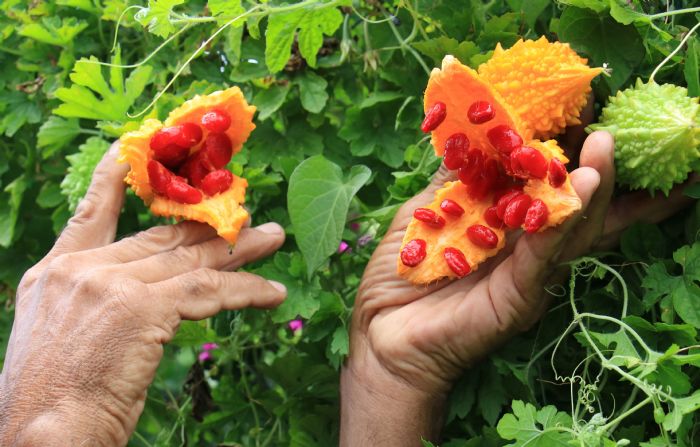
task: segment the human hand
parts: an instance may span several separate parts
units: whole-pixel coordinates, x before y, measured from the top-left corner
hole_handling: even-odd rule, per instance
[[[234,250],[207,225],[191,222],[155,227],[114,243],[118,218],[124,198],[124,178],[127,167],[116,163],[118,143],[115,143],[96,169],[90,189],[51,251],[24,275],[17,292],[15,318],[0,382],[0,445],[41,446],[62,445],[125,445],[143,408],[147,390],[163,353],[163,344],[172,339],[182,319],[198,320],[212,316],[222,309],[238,309],[250,306],[265,308],[279,305],[287,295],[284,286],[249,273],[227,272],[273,253],[284,242],[284,230],[274,222],[242,230]]]
[[[613,139],[608,133],[597,132],[587,137],[580,154],[580,167],[571,173],[571,181],[582,202],[582,210],[561,225],[536,234],[511,235],[505,249],[469,276],[455,281],[444,280],[426,287],[416,287],[396,275],[396,261],[405,231],[414,209],[432,201],[434,193],[452,175],[443,166],[429,187],[400,209],[386,235],[375,251],[366,269],[356,299],[351,329],[350,355],[342,372],[341,446],[363,445],[402,446],[420,445],[420,438],[435,438],[439,429],[443,404],[453,381],[466,369],[517,332],[529,329],[547,309],[549,299],[543,288],[560,280],[561,271],[556,268],[557,264],[580,256],[593,249],[614,244],[622,229],[643,216],[652,221],[662,220],[686,202],[679,190],[666,199],[660,197],[650,200],[645,192],[628,196],[610,204],[614,184]]]

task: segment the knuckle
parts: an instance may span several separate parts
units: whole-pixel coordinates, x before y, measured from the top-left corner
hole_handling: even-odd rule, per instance
[[[194,297],[201,297],[211,293],[218,288],[219,288],[221,281],[215,271],[208,269],[201,269],[191,275],[183,275],[180,280],[183,291],[188,295]]]
[[[169,263],[174,263],[181,266],[185,266],[194,264],[198,258],[199,248],[196,246],[192,246],[188,247],[184,246],[179,246],[172,250],[167,255]]]

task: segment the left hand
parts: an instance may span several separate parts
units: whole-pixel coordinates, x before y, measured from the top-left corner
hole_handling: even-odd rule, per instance
[[[163,353],[163,344],[171,340],[182,319],[204,319],[223,309],[238,309],[246,307],[272,307],[280,304],[286,295],[284,286],[249,273],[228,271],[273,253],[284,242],[284,231],[279,225],[272,223],[242,230],[234,250],[207,225],[191,222],[155,227],[114,243],[118,217],[122,206],[127,166],[116,164],[116,143],[96,169],[90,189],[51,251],[24,275],[17,292],[15,318],[0,382],[0,445],[39,446],[67,446],[126,445],[145,403],[147,387],[152,381]]]

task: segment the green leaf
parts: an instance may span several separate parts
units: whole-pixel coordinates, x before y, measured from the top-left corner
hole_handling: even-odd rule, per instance
[[[175,336],[170,343],[180,347],[192,347],[199,346],[205,343],[219,341],[216,332],[212,329],[208,327],[207,321],[182,321]]]
[[[84,144],[80,145],[77,153],[70,155],[66,157],[70,165],[67,174],[61,184],[62,193],[68,198],[70,210],[74,211],[80,201],[85,195],[90,184],[93,172],[95,168],[109,147],[110,143],[98,137],[90,137]]]
[[[632,9],[632,5],[628,3],[621,4],[616,0],[610,0],[610,14],[617,22],[627,25],[637,22],[650,24],[651,20],[648,15],[634,10]]]
[[[140,66],[133,70],[125,82],[122,82],[122,68],[110,68],[109,84],[103,74],[101,66],[96,64],[97,59],[92,56],[89,60],[83,59],[77,62],[70,76],[73,83],[69,88],[59,88],[54,95],[64,102],[52,112],[58,116],[123,122],[129,120],[127,113],[148,84],[153,81],[152,74],[153,68],[147,65]],[[116,64],[121,64],[121,58],[117,53],[112,62]]]
[[[341,325],[336,329],[331,338],[331,342],[330,347],[331,352],[338,354],[342,356],[347,355],[349,351],[349,338],[348,331],[346,327]]]
[[[135,16],[135,19],[144,26],[147,26],[150,32],[161,37],[166,38],[171,34],[176,31],[176,27],[170,20],[170,14],[175,6],[183,4],[185,0],[149,0],[148,7],[139,10]]]
[[[43,158],[48,158],[73,140],[80,132],[80,127],[77,119],[65,119],[55,116],[50,116],[46,122],[40,127],[37,137],[37,146],[43,149],[42,154]]]
[[[329,97],[328,93],[326,91],[327,81],[313,72],[307,70],[303,76],[299,77],[298,81],[300,90],[300,97],[302,105],[306,110],[312,113],[319,113],[324,108]]]
[[[608,65],[612,70],[611,76],[603,78],[610,88],[613,94],[625,83],[632,73],[633,68],[637,66],[644,56],[645,50],[639,34],[633,25],[623,25],[617,22],[607,15],[599,15],[591,10],[572,7],[567,7],[562,14],[559,24],[559,36],[561,41],[570,43],[575,50],[582,52],[590,57],[592,65],[599,66]]]
[[[504,387],[502,377],[498,372],[495,367],[492,366],[480,375],[481,382],[478,388],[478,393],[477,404],[485,420],[492,426],[496,423],[501,412],[503,406],[507,401]]]
[[[295,233],[295,238],[307,264],[307,272],[309,276],[331,255],[337,251],[343,232],[351,199],[367,181],[372,173],[368,168],[361,165],[353,166],[346,178],[343,174],[343,170],[337,165],[319,155],[308,158],[295,169],[290,179],[287,197],[289,214]]]
[[[525,21],[530,28],[534,28],[539,16],[553,3],[549,0],[507,0],[508,5],[516,12],[523,14]]]
[[[684,189],[683,193],[687,196],[694,199],[699,199],[700,197],[700,185],[699,183],[695,183],[688,186]]]
[[[558,0],[558,3],[574,6],[580,8],[586,8],[594,11],[599,13],[604,11],[608,9],[608,0]]]
[[[269,117],[281,107],[291,87],[290,83],[286,82],[283,84],[275,84],[268,88],[260,91],[254,97],[252,102],[257,108],[259,113],[257,119],[263,121]]]
[[[92,14],[97,16],[101,15],[102,11],[100,7],[95,6],[95,2],[91,0],[57,0],[55,4],[72,7],[86,11]]]
[[[209,0],[207,3],[211,14],[217,18],[217,22],[220,26],[223,25],[232,19],[239,16],[245,12],[245,8],[241,4],[241,0]],[[238,20],[232,24],[231,27],[240,31],[245,23],[245,20]]]
[[[666,430],[675,431],[678,429],[685,415],[697,411],[700,407],[700,390],[697,390],[690,396],[683,398],[674,399],[674,404],[672,409],[665,417],[663,421],[663,426]]]
[[[343,18],[339,10],[334,7],[327,7],[321,3],[301,9],[285,12],[279,12],[270,15],[266,32],[266,46],[265,55],[267,66],[272,73],[282,70],[290,57],[292,44],[297,31],[299,29],[298,44],[300,53],[311,67],[316,67],[316,54],[323,44],[323,35],[332,35],[338,28],[342,22]]]
[[[696,284],[700,279],[700,243],[696,243],[691,246],[680,247],[673,255],[673,260],[683,268],[683,274],[679,276],[671,276],[663,263],[655,263],[648,268],[646,276],[642,282],[642,286],[647,290],[643,300],[648,307],[666,297],[671,297],[674,310],[683,321],[700,329],[700,287]]]
[[[42,112],[36,100],[24,93],[15,91],[16,92],[0,92],[0,104],[7,106],[0,121],[0,132],[4,132],[6,136],[11,137],[22,127],[28,123],[32,124],[37,123],[41,120]]]
[[[691,97],[695,97],[700,96],[700,39],[696,38],[692,38],[688,43],[686,54],[686,58],[684,66],[684,74],[688,89],[688,95]]]
[[[36,199],[36,203],[42,208],[53,208],[59,205],[64,201],[64,197],[61,192],[60,186],[53,182],[49,181],[43,184]]]
[[[558,412],[555,406],[547,406],[539,410],[533,405],[516,399],[512,404],[513,412],[504,415],[498,423],[497,428],[499,435],[505,439],[516,441],[508,446],[548,447],[563,446],[571,446],[569,442],[573,439],[570,433],[556,430],[558,427],[571,429],[572,421],[570,416],[563,412]]]
[[[25,191],[29,185],[29,181],[25,175],[21,175],[14,180],[4,188],[4,192],[8,194],[0,200],[0,247],[8,247],[12,244],[15,234],[15,229],[23,196]]]
[[[439,37],[415,43],[412,46],[426,56],[431,58],[436,65],[440,64],[445,55],[453,55],[461,62],[465,64],[469,63],[471,57],[481,52],[480,48],[472,41],[467,41],[459,42],[455,39],[444,36]]]
[[[666,238],[659,228],[655,225],[644,223],[635,223],[623,232],[620,243],[622,252],[629,261],[646,261],[651,259],[664,257],[667,253],[666,242]]]
[[[43,43],[64,47],[72,45],[75,38],[78,34],[88,27],[88,22],[80,21],[73,17],[62,19],[56,16],[48,18],[43,18],[40,23],[32,23],[22,26],[19,30],[20,35],[25,36]]]
[[[304,264],[299,253],[292,254],[280,252],[275,255],[272,262],[265,263],[262,267],[256,269],[255,273],[265,278],[283,283],[287,288],[287,297],[282,304],[273,311],[272,320],[276,323],[284,323],[299,317],[310,320],[320,308],[320,302],[327,298],[332,300],[332,296],[321,298],[323,294],[332,295],[321,290],[318,277],[308,282],[302,278]]]

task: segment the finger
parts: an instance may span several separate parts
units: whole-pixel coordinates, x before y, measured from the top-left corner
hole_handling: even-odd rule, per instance
[[[277,223],[268,223],[252,229],[243,229],[233,250],[228,242],[221,238],[215,238],[199,244],[187,246],[179,246],[173,250],[151,256],[147,258],[125,264],[122,271],[134,278],[146,283],[160,282],[199,269],[230,270],[238,268],[245,264],[268,256],[278,249],[283,243],[285,238],[284,231]]]
[[[234,310],[248,307],[269,308],[279,305],[287,295],[285,286],[277,282],[266,280],[258,275],[242,272],[221,272],[209,269],[200,269],[159,282],[149,285],[152,295],[166,298],[169,305],[174,306],[181,319],[198,320],[210,317],[222,310]]]
[[[603,231],[603,237],[596,243],[595,250],[605,250],[613,247],[618,243],[620,236],[625,229],[636,222],[657,223],[669,217],[692,204],[695,200],[684,195],[685,188],[690,184],[697,182],[697,178],[693,177],[687,182],[672,189],[668,197],[658,193],[653,199],[647,191],[640,191],[624,195],[614,201],[606,218]]]
[[[187,221],[172,225],[157,226],[130,236],[108,246],[94,250],[96,255],[115,263],[126,263],[146,258],[161,253],[173,250],[179,246],[188,246],[208,241],[217,237],[217,231],[207,224],[191,221]]]
[[[129,168],[127,164],[117,162],[119,144],[117,140],[110,148],[97,166],[93,174],[92,181],[86,195],[78,206],[75,214],[69,221],[47,258],[52,258],[61,254],[72,252],[81,251],[106,245],[114,241],[118,219],[124,200],[125,188],[124,179]]]
[[[586,105],[582,110],[579,117],[580,121],[580,124],[568,127],[564,135],[561,140],[562,145],[565,149],[566,154],[575,164],[578,157],[579,150],[584,142],[587,134],[585,129],[593,120],[595,115],[594,110],[595,99],[593,94],[591,92],[588,96],[588,101]]]
[[[575,234],[567,244],[568,248],[565,256],[566,260],[575,258],[589,251],[596,241],[600,239],[613,192],[615,179],[614,156],[614,138],[607,132],[594,132],[586,139],[581,153],[580,166],[596,169],[600,177],[600,182],[583,217],[574,230]]]

